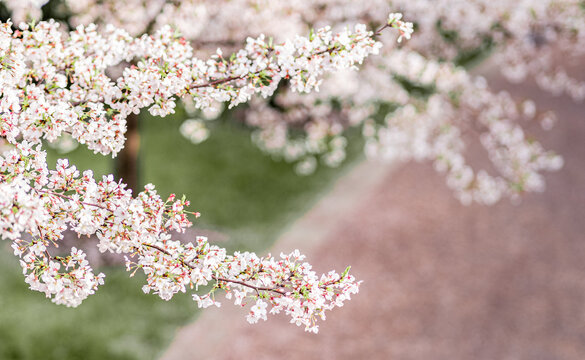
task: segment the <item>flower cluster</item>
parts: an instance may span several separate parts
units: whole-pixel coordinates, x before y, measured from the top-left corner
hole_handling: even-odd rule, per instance
[[[64,0],[71,15],[70,22],[75,25],[104,21],[125,29],[132,35],[138,35],[171,24],[203,48],[220,44],[235,44],[247,33],[271,33],[286,37],[304,30],[307,24],[344,24],[350,21],[376,22],[380,14],[391,8],[400,8],[416,25],[420,35],[407,46],[431,59],[457,60],[462,54],[469,53],[487,46],[500,48],[493,56],[500,64],[503,73],[511,79],[518,81],[533,75],[542,87],[556,93],[565,92],[577,99],[585,97],[585,83],[570,77],[564,69],[554,66],[559,55],[575,58],[582,56],[585,26],[582,20],[585,11],[580,1],[572,0],[542,0],[524,1],[518,4],[503,0],[474,0],[466,1],[438,0],[430,7],[427,0],[376,0],[360,3],[350,0],[317,0],[310,3],[279,0],[186,0],[182,1],[136,0],[126,1],[122,4],[114,0]],[[13,11],[13,18],[18,21],[40,17],[40,8],[48,2],[44,0],[3,0],[7,7]],[[407,38],[410,30],[407,23],[401,23],[400,36]],[[387,22],[400,21],[400,17],[391,14]]]
[[[585,83],[572,78],[562,69],[550,72],[560,49],[567,59],[580,57],[580,51],[568,51],[573,47],[583,48],[582,24],[583,10],[576,2],[563,1],[525,2],[519,6],[506,2],[488,2],[484,1],[454,2],[446,0],[430,8],[425,1],[396,1],[416,22],[419,35],[399,50],[395,49],[367,62],[358,75],[350,73],[337,73],[323,82],[318,97],[304,97],[283,89],[270,104],[255,100],[247,113],[247,123],[258,128],[253,138],[263,150],[289,161],[297,162],[297,172],[303,174],[314,172],[319,159],[325,165],[336,166],[343,157],[345,140],[343,130],[351,126],[363,126],[363,133],[366,138],[366,154],[391,160],[432,160],[436,169],[447,174],[447,183],[463,203],[477,202],[489,205],[504,197],[516,198],[523,192],[542,191],[544,187],[543,172],[559,170],[563,160],[551,151],[546,151],[522,129],[522,119],[537,119],[547,129],[553,125],[551,113],[539,113],[532,102],[515,103],[508,93],[494,93],[482,78],[472,76],[464,70],[444,60],[460,61],[474,52],[480,55],[493,48],[503,49],[492,56],[506,76],[521,65],[525,77],[533,73],[539,85],[556,94],[565,92],[577,100],[582,99]],[[357,5],[354,1],[316,1],[314,14],[302,13],[309,23],[324,21],[343,24],[348,19],[358,18],[371,21],[383,9],[388,7],[388,1],[382,0]],[[475,143],[482,145],[493,165],[492,170],[474,169],[466,163],[466,149]],[[515,59],[516,66],[502,56],[514,52],[526,54],[526,59]],[[390,14],[388,24],[401,19],[398,15]],[[289,129],[303,129],[303,137],[297,134]]]
[[[508,93],[492,93],[483,78],[471,76],[462,69],[449,64],[430,61],[416,53],[399,49],[374,62],[375,66],[364,68],[357,77],[350,73],[338,74],[334,80],[325,82],[317,100],[284,90],[275,97],[276,108],[254,100],[248,114],[248,121],[259,128],[254,137],[262,149],[290,161],[299,161],[297,167],[299,173],[308,173],[315,169],[318,155],[324,164],[334,166],[338,164],[335,160],[344,158],[346,141],[342,132],[345,127],[362,125],[362,132],[366,140],[366,155],[393,161],[422,160],[433,161],[437,170],[447,174],[447,184],[465,205],[473,201],[489,206],[504,197],[516,198],[523,192],[542,191],[544,187],[543,172],[558,170],[562,165],[562,159],[526,136],[520,125],[527,119],[539,119],[548,123],[550,113],[538,113],[532,101],[516,104]],[[465,153],[470,143],[464,141],[463,135],[471,137],[484,147],[496,171],[491,173],[481,169],[475,170],[466,162]],[[420,94],[415,96],[402,86],[379,77],[380,68],[391,74],[398,80],[411,82],[404,85],[418,88]],[[305,138],[291,138],[288,129],[301,126],[307,134]],[[327,96],[333,96],[340,105],[337,109],[327,102]],[[343,82],[353,84],[352,89],[340,86]]]
[[[310,37],[299,37],[278,45],[262,36],[247,39],[245,48],[226,58],[219,49],[207,62],[194,57],[192,47],[169,27],[162,27],[153,34],[136,38],[115,27],[79,26],[69,34],[62,33],[57,23],[51,21],[30,25],[22,24],[15,30],[10,23],[0,24],[0,136],[13,147],[0,155],[0,237],[11,240],[14,254],[19,257],[25,278],[31,289],[42,292],[58,304],[77,306],[104,282],[104,274],[94,274],[82,250],[72,248],[69,255],[60,255],[58,248],[66,230],[71,230],[80,236],[96,236],[98,251],[125,254],[129,272],[141,269],[146,275],[145,292],[154,292],[167,301],[176,293],[211,284],[211,291],[193,296],[201,308],[215,303],[214,292],[222,289],[240,305],[255,301],[248,317],[249,322],[265,319],[268,305],[271,313],[286,312],[293,322],[317,333],[316,319],[325,319],[325,311],[341,305],[358,291],[359,283],[347,270],[341,275],[333,271],[319,277],[297,251],[278,259],[268,256],[261,258],[251,253],[226,254],[225,249],[211,245],[202,237],[185,244],[172,240],[172,232],[184,232],[191,224],[188,215],[200,216],[186,210],[190,203],[185,198],[177,199],[174,194],[164,201],[151,184],[135,195],[110,175],[96,182],[90,169],[81,173],[66,160],[59,160],[54,170],[48,168],[42,140],[56,141],[66,134],[96,152],[115,155],[124,146],[125,118],[147,107],[152,114],[163,116],[173,111],[177,97],[189,98],[194,106],[211,117],[215,111],[205,110],[224,101],[231,106],[250,100],[253,94],[271,96],[281,80],[288,79],[294,91],[307,92],[317,89],[325,73],[342,69],[352,69],[366,57],[379,51],[381,44],[373,39],[381,33],[369,32],[362,24],[335,34],[326,27],[311,33]],[[400,30],[402,21],[388,25]]]
[[[401,52],[381,48],[384,56],[364,64],[359,75],[336,72],[334,76],[322,77],[317,81],[301,73],[288,84],[259,92],[264,95],[276,91],[275,101],[254,100],[246,114],[246,123],[257,128],[253,136],[254,142],[265,151],[296,164],[295,168],[299,174],[311,174],[320,163],[336,167],[345,157],[345,139],[343,131],[352,126],[362,126],[366,139],[366,153],[390,159],[440,160],[443,164],[465,164],[465,145],[479,140],[465,129],[480,129],[482,142],[498,173],[491,174],[480,169],[471,175],[469,166],[436,165],[436,169],[446,169],[448,184],[465,204],[470,199],[486,203],[522,192],[542,189],[542,170],[556,170],[563,161],[527,139],[516,120],[523,116],[503,108],[510,103],[505,95],[495,93],[465,72],[445,63],[463,64],[490,52],[502,73],[514,82],[532,77],[540,87],[554,94],[566,94],[578,101],[585,99],[585,82],[571,76],[569,71],[558,65],[560,57],[567,62],[580,58],[585,48],[585,11],[580,1],[568,0],[524,1],[518,4],[505,0],[471,0],[467,1],[437,0],[430,7],[427,0],[373,0],[366,3],[349,0],[318,0],[310,2],[275,0],[246,0],[126,1],[123,5],[113,0],[66,1],[71,13],[70,23],[77,24],[99,21],[110,22],[136,36],[171,23],[195,45],[195,54],[214,54],[217,46],[233,48],[245,38],[244,34],[268,33],[281,41],[292,33],[327,24],[339,29],[357,21],[395,27],[398,31],[379,34],[379,38],[385,42],[410,38],[413,24],[402,21],[402,14],[390,14],[385,23],[379,23],[379,14],[398,7],[415,23],[419,36],[401,46]],[[493,141],[494,133],[507,127],[495,124],[508,121],[518,135],[516,145],[502,152],[501,140]],[[435,143],[438,123],[444,129],[450,129],[449,151],[439,150]],[[185,124],[187,138],[199,142],[207,131],[198,122]],[[319,96],[305,97],[289,90],[303,90],[307,87],[319,86]],[[417,125],[418,131],[407,131],[408,121],[400,114],[415,117],[409,123]],[[305,45],[293,41],[284,43],[283,51],[293,51],[291,44],[301,48]],[[539,115],[544,127],[550,128],[553,117]],[[412,85],[427,92],[426,98],[418,96]],[[237,77],[225,65],[222,69],[226,77]],[[342,35],[334,41],[344,45],[349,36]],[[483,112],[496,115],[487,125]],[[449,110],[440,113],[428,113],[438,106]],[[42,6],[44,2],[28,1],[29,7]],[[16,10],[24,7],[11,1],[7,4]],[[456,84],[452,92],[439,84]],[[274,78],[271,66],[267,66],[265,73]],[[246,96],[251,89],[243,88],[240,95]],[[408,107],[392,116],[393,111],[403,106]],[[490,186],[479,185],[487,182],[476,179],[489,179]],[[534,161],[528,153],[545,160]],[[486,190],[473,195],[478,187]],[[476,101],[484,104],[475,109]],[[389,154],[402,153],[399,157]]]
[[[95,235],[99,238],[98,250],[126,254],[128,270],[134,273],[140,268],[146,275],[147,284],[142,289],[147,293],[152,291],[167,301],[176,293],[210,284],[212,288],[204,295],[192,295],[200,307],[218,304],[213,296],[217,290],[224,290],[237,305],[244,305],[250,301],[255,301],[247,320],[255,323],[259,318],[266,319],[266,306],[271,304],[270,313],[285,312],[296,325],[304,325],[307,331],[317,332],[316,319],[325,319],[325,312],[341,305],[357,292],[360,284],[347,270],[341,275],[333,271],[319,277],[297,250],[278,259],[268,256],[261,258],[252,253],[237,253],[228,256],[225,249],[209,244],[205,237],[198,237],[194,243],[182,243],[171,239],[171,231],[183,231],[192,224],[187,217],[189,202],[171,195],[165,202],[150,184],[136,198],[110,175],[96,183],[90,170],[82,174],[65,160],[60,160],[55,170],[47,170],[43,151],[24,142],[1,157],[0,186],[1,231],[3,238],[13,239],[12,248],[18,257],[31,289],[45,293],[54,303],[77,306],[103,283],[104,274],[94,275],[82,251],[73,248],[69,256],[57,256],[50,253],[63,237],[63,233],[68,227],[80,235]],[[29,239],[22,238],[21,233],[31,234]]]
[[[352,67],[369,55],[377,53],[381,45],[363,25],[356,26],[353,32],[348,30],[334,35],[328,28],[320,29],[308,38],[299,36],[280,45],[274,45],[263,36],[253,39],[248,37],[246,47],[224,59],[220,50],[206,62],[192,57],[192,48],[169,27],[163,27],[153,35],[133,39],[125,31],[109,26],[98,34],[96,26],[79,27],[68,36],[62,35],[56,22],[41,22],[33,27],[22,24],[19,30],[13,31],[10,23],[2,24],[0,35],[3,46],[1,50],[3,97],[0,102],[0,110],[4,114],[0,131],[11,143],[20,137],[33,143],[39,143],[42,137],[54,142],[62,133],[71,134],[77,141],[102,154],[115,154],[122,148],[127,116],[147,107],[153,115],[163,116],[174,111],[176,97],[191,97],[198,108],[206,108],[215,102],[229,102],[230,107],[248,101],[255,94],[270,96],[282,79],[288,79],[295,90],[305,92],[318,88],[324,73]],[[110,79],[107,72],[112,66],[119,65],[124,61],[135,63],[124,68],[121,76],[115,80]]]
[[[291,322],[299,326],[304,325],[307,331],[318,332],[317,319],[325,319],[325,311],[342,306],[345,301],[358,292],[360,283],[349,272],[349,268],[341,275],[333,271],[319,277],[304,260],[304,256],[297,250],[287,255],[281,253],[280,258],[275,258],[270,255],[260,258],[255,254],[249,252],[226,255],[225,249],[210,245],[205,237],[198,237],[195,244],[190,243],[185,245],[175,241],[161,241],[138,248],[133,254],[138,261],[128,261],[129,270],[143,269],[147,276],[147,284],[142,288],[145,293],[152,291],[164,299],[168,299],[176,292],[185,292],[188,288],[211,285],[211,289],[204,295],[194,294],[193,299],[203,308],[222,305],[215,299],[215,293],[219,290],[225,291],[227,300],[234,299],[234,304],[244,306],[251,301],[255,301],[247,317],[248,322],[255,323],[260,319],[267,320],[267,305],[271,314],[283,312],[291,317]]]
[[[426,60],[417,53],[398,51],[384,60],[386,68],[399,78],[409,78],[423,89],[429,89],[429,96],[422,101],[410,100],[405,102],[395,99],[395,103],[400,104],[396,110],[388,113],[380,125],[371,120],[365,122],[363,131],[367,140],[366,151],[373,156],[379,156],[392,160],[433,160],[436,170],[447,173],[447,184],[465,205],[473,201],[488,205],[495,203],[504,196],[515,198],[523,192],[541,191],[545,188],[542,172],[558,170],[562,165],[562,158],[550,151],[545,151],[538,142],[527,139],[520,125],[520,120],[537,118],[535,106],[530,102],[518,105],[507,92],[493,93],[483,78],[470,76],[463,70],[448,64],[440,64]],[[464,154],[466,147],[463,137],[465,133],[475,136],[483,146],[498,174],[490,174],[484,170],[475,171],[466,162]],[[549,114],[541,114],[537,117],[546,118]]]
[[[183,136],[188,139],[195,144],[201,143],[206,140],[209,136],[209,131],[202,120],[198,119],[187,119],[181,124],[180,131]]]

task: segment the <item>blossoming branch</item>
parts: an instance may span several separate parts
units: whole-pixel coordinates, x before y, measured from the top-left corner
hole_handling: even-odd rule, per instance
[[[317,319],[325,319],[325,312],[341,305],[359,290],[359,283],[347,270],[340,274],[333,271],[318,277],[297,249],[289,255],[259,257],[251,253],[226,254],[225,249],[209,244],[203,236],[188,244],[172,241],[172,231],[182,232],[191,225],[186,208],[190,203],[173,195],[163,201],[151,185],[135,196],[110,175],[97,182],[89,170],[82,174],[65,160],[59,160],[55,170],[48,169],[42,139],[51,141],[66,133],[96,152],[115,155],[124,146],[125,118],[147,107],[152,114],[163,116],[174,111],[176,97],[190,97],[202,110],[214,102],[227,102],[231,106],[248,101],[255,94],[271,96],[280,80],[289,79],[294,91],[308,92],[318,89],[323,74],[341,69],[353,69],[369,55],[378,53],[381,44],[374,39],[380,32],[367,31],[363,24],[336,34],[327,27],[314,31],[311,35],[276,44],[262,36],[247,40],[245,48],[225,58],[220,50],[206,61],[195,58],[191,46],[168,26],[135,39],[123,30],[108,26],[100,33],[95,25],[81,26],[64,36],[57,23],[49,21],[31,25],[22,24],[15,31],[9,22],[0,25],[0,133],[14,148],[0,156],[0,236],[12,240],[13,253],[19,257],[25,279],[32,290],[43,292],[57,304],[77,306],[103,283],[104,274],[95,274],[82,250],[72,248],[69,255],[50,254],[51,245],[58,247],[64,231],[70,229],[80,235],[97,235],[99,250],[125,254],[128,271],[141,269],[146,275],[145,293],[152,291],[167,301],[176,293],[210,284],[211,291],[193,296],[200,307],[219,305],[213,294],[222,289],[237,305],[255,301],[247,318],[251,324],[265,318],[269,304],[271,313],[285,312],[293,322],[317,333]],[[385,27],[396,28],[405,39],[411,35],[412,27],[392,13]],[[126,65],[120,77],[112,78],[108,70],[120,64]]]

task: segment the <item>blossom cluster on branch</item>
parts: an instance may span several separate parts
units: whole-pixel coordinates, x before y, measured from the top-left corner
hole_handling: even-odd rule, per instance
[[[353,30],[334,34],[327,28],[319,29],[309,37],[299,37],[275,46],[262,36],[247,39],[247,46],[225,59],[220,50],[207,61],[194,58],[192,48],[169,27],[163,27],[154,34],[133,38],[124,31],[110,26],[98,33],[95,25],[80,26],[68,36],[63,36],[56,22],[42,22],[31,27],[23,23],[19,30],[12,31],[11,23],[2,24],[0,35],[3,47],[0,51],[2,73],[3,97],[0,106],[3,116],[0,132],[11,144],[19,137],[36,144],[43,137],[51,142],[65,132],[94,151],[104,154],[115,154],[123,147],[125,120],[130,113],[137,113],[145,107],[154,115],[164,116],[174,111],[176,97],[191,97],[197,108],[206,108],[213,102],[228,102],[231,107],[247,101],[255,94],[271,96],[282,79],[288,79],[295,91],[308,92],[319,86],[323,73],[352,67],[371,54],[377,54],[381,44],[373,39],[374,34],[360,24]],[[124,68],[121,76],[113,80],[107,75],[106,70],[123,62],[135,63]]]
[[[172,24],[193,43],[197,54],[213,54],[217,47],[234,48],[250,33],[266,33],[281,41],[291,34],[327,24],[339,29],[358,21],[374,24],[379,23],[379,14],[391,8],[401,9],[416,25],[418,37],[401,46],[400,52],[382,48],[383,56],[365,62],[359,76],[354,73],[340,73],[324,78],[318,96],[301,96],[281,83],[270,102],[254,98],[245,114],[245,122],[256,129],[252,139],[262,150],[294,163],[298,174],[311,174],[320,163],[336,167],[345,160],[347,139],[343,131],[349,127],[361,127],[366,139],[366,155],[391,160],[432,160],[438,170],[446,172],[448,185],[463,203],[477,202],[488,205],[505,197],[517,198],[521,193],[544,190],[543,171],[558,170],[563,160],[532,141],[518,120],[531,117],[548,129],[554,122],[554,115],[537,109],[529,112],[515,111],[531,101],[510,106],[510,95],[492,92],[483,79],[473,77],[460,67],[452,66],[489,53],[503,74],[514,82],[532,77],[540,87],[554,94],[566,94],[578,101],[585,99],[585,81],[571,77],[558,60],[570,61],[582,57],[585,46],[585,10],[579,0],[530,0],[516,3],[505,0],[433,1],[431,5],[427,0],[373,0],[365,3],[348,0],[289,1],[279,0],[191,0],[179,1],[159,0],[118,2],[113,0],[63,0],[63,4],[70,14],[69,21],[73,25],[91,22],[110,22],[137,35]],[[210,117],[199,113],[187,97],[186,105],[192,114],[180,131],[190,140],[198,144],[209,136],[205,119]],[[479,137],[494,167],[490,170],[474,167],[466,158],[467,147]],[[21,18],[38,16],[45,0],[4,1],[9,8],[18,9]],[[396,40],[401,34],[386,32],[379,36],[384,43]],[[447,136],[438,129],[449,129],[450,141],[438,144],[437,139]],[[512,131],[514,141],[501,141]],[[449,109],[441,114],[433,110],[438,108]],[[479,136],[466,136],[471,130]],[[410,130],[416,122],[416,131]]]
[[[343,131],[349,127],[361,127],[366,139],[366,155],[392,160],[432,160],[437,169],[446,173],[448,185],[463,203],[475,202],[490,204],[504,197],[517,198],[520,193],[544,190],[543,171],[557,170],[563,164],[561,159],[530,139],[518,120],[532,117],[548,129],[555,120],[552,114],[536,109],[526,112],[517,110],[536,108],[530,102],[518,103],[507,94],[493,92],[483,79],[472,76],[455,65],[489,53],[503,74],[513,82],[533,78],[540,87],[554,94],[567,94],[577,101],[585,99],[585,81],[570,76],[559,60],[569,61],[583,57],[585,46],[585,8],[578,0],[530,0],[517,3],[504,0],[437,1],[419,0],[374,0],[363,3],[350,0],[287,1],[281,0],[191,0],[179,1],[159,0],[118,2],[113,0],[64,1],[73,25],[91,22],[111,22],[136,35],[171,24],[178,29],[193,43],[198,54],[213,54],[217,47],[234,48],[249,33],[267,33],[280,40],[293,33],[328,24],[338,29],[358,21],[377,24],[380,13],[392,8],[399,9],[416,24],[418,37],[402,45],[400,51],[382,48],[383,56],[365,62],[359,77],[354,73],[336,73],[321,84],[318,96],[300,96],[285,84],[276,89],[273,102],[254,98],[246,112],[245,121],[257,129],[252,137],[261,149],[296,164],[295,168],[299,174],[312,174],[319,162],[329,166],[338,166],[345,158],[347,140]],[[494,165],[491,171],[473,166],[466,158],[466,148],[478,137]],[[184,135],[196,144],[208,137],[206,122],[195,110],[182,130]],[[9,7],[20,9],[21,18],[38,16],[43,0],[5,1]],[[400,34],[385,32],[379,38],[386,43],[395,40]],[[129,17],[119,6],[132,10]],[[471,128],[478,136],[466,136]]]
[[[206,61],[196,58],[189,43],[168,26],[137,38],[111,25],[101,29],[94,25],[80,26],[70,33],[62,33],[57,22],[22,23],[15,29],[10,22],[0,24],[0,134],[13,148],[0,155],[0,237],[11,240],[14,254],[19,257],[25,278],[31,289],[45,293],[54,303],[77,306],[103,283],[104,274],[95,274],[82,250],[73,247],[69,255],[52,254],[68,228],[81,236],[97,236],[99,251],[125,254],[128,271],[142,270],[146,275],[145,292],[153,292],[167,301],[176,293],[206,285],[212,288],[205,293],[193,295],[199,306],[218,305],[214,293],[223,289],[239,306],[255,300],[247,319],[253,323],[266,318],[268,304],[272,313],[285,312],[292,322],[314,332],[318,330],[317,319],[325,319],[325,311],[340,306],[359,290],[359,283],[347,270],[340,275],[334,271],[318,276],[297,250],[288,255],[259,257],[252,253],[227,254],[225,249],[209,244],[203,236],[188,244],[172,240],[172,231],[184,232],[191,224],[188,201],[171,196],[164,201],[150,184],[140,194],[134,194],[110,175],[97,182],[90,170],[81,173],[66,160],[59,160],[55,170],[48,168],[42,140],[52,141],[66,133],[96,152],[115,155],[123,147],[127,116],[146,107],[152,114],[163,116],[172,112],[177,98],[189,97],[199,109],[204,109],[216,102],[227,102],[230,106],[249,101],[253,94],[272,96],[280,81],[287,79],[293,91],[309,92],[318,88],[325,73],[345,69],[353,69],[369,55],[378,53],[382,44],[374,39],[386,28],[395,28],[404,37],[409,37],[413,27],[391,14],[385,26],[374,33],[362,25],[336,33],[326,27],[281,43],[276,43],[262,36],[246,39],[246,46],[227,57],[219,50]],[[113,67],[124,67],[115,79],[109,71]]]
[[[544,190],[544,172],[558,170],[564,161],[559,156],[545,149],[527,133],[525,119],[535,120],[548,130],[554,122],[554,114],[538,110],[532,101],[518,101],[505,92],[495,93],[483,78],[470,75],[464,68],[454,65],[468,57],[480,57],[490,53],[504,75],[513,80],[520,80],[531,75],[542,88],[557,95],[564,92],[579,102],[585,97],[585,82],[569,77],[563,67],[555,68],[555,64],[561,56],[567,61],[582,58],[585,9],[576,1],[527,1],[520,4],[501,1],[434,2],[430,7],[427,1],[374,1],[363,4],[341,0],[337,1],[317,1],[315,13],[303,12],[302,17],[312,24],[322,21],[341,24],[352,19],[371,21],[379,11],[390,4],[399,6],[417,26],[417,36],[399,49],[385,52],[383,56],[370,59],[358,74],[337,74],[324,82],[318,99],[305,97],[286,90],[277,93],[274,102],[253,101],[246,120],[259,129],[253,137],[262,149],[290,161],[298,162],[297,168],[300,173],[311,173],[319,162],[329,166],[337,166],[345,157],[346,140],[342,130],[352,126],[360,126],[366,139],[367,156],[391,160],[432,160],[436,169],[447,174],[447,184],[464,204],[475,202],[488,205],[506,197],[517,199],[521,193]],[[467,159],[467,149],[476,142],[482,145],[493,165],[488,169],[479,168]],[[289,131],[290,127],[305,130],[305,137]],[[510,57],[510,52],[524,57]],[[522,72],[523,76],[510,76]]]

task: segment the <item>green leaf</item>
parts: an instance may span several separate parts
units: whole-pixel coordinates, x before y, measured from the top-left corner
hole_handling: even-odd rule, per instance
[[[341,275],[341,279],[345,278],[348,275],[351,268],[351,266],[347,266],[343,273]]]

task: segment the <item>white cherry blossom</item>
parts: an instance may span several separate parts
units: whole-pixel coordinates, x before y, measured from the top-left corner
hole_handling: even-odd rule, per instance
[[[173,112],[177,97],[189,97],[196,108],[203,109],[228,101],[230,107],[250,100],[255,93],[265,97],[272,95],[281,80],[288,79],[296,92],[316,91],[324,74],[341,69],[352,69],[366,57],[379,52],[381,43],[374,39],[379,35],[360,25],[335,33],[327,27],[316,30],[309,38],[298,36],[279,45],[261,36],[247,39],[245,47],[226,58],[220,50],[205,61],[194,57],[192,46],[166,25],[151,35],[132,37],[126,31],[110,26],[81,25],[68,34],[61,31],[59,23],[42,21],[35,24],[21,24],[16,30],[10,22],[0,24],[0,82],[2,86],[0,101],[0,134],[12,148],[0,155],[0,237],[11,241],[30,289],[42,292],[56,304],[77,306],[104,283],[104,274],[95,275],[83,252],[73,247],[68,256],[54,253],[68,228],[81,236],[96,236],[99,251],[124,254],[131,276],[140,269],[146,276],[145,293],[152,292],[167,301],[179,292],[194,291],[193,299],[202,307],[219,304],[214,295],[216,291],[222,290],[240,306],[255,301],[247,321],[266,320],[269,304],[271,313],[284,312],[308,331],[317,332],[316,320],[325,318],[324,312],[339,306],[357,292],[360,284],[347,270],[341,275],[334,272],[319,277],[297,250],[288,255],[259,257],[251,252],[227,254],[225,249],[209,244],[203,236],[188,244],[173,240],[173,232],[183,232],[192,224],[188,216],[199,217],[198,213],[188,211],[189,201],[171,196],[165,200],[159,196],[153,185],[147,185],[141,193],[134,194],[110,174],[97,181],[90,170],[82,173],[66,160],[58,160],[55,169],[48,169],[42,140],[55,141],[65,134],[96,152],[115,156],[124,145],[127,116],[147,107],[153,115],[163,116]],[[117,78],[107,71],[115,66],[124,68]],[[211,285],[211,291],[197,294],[198,286]],[[401,31],[402,21],[388,25]]]

